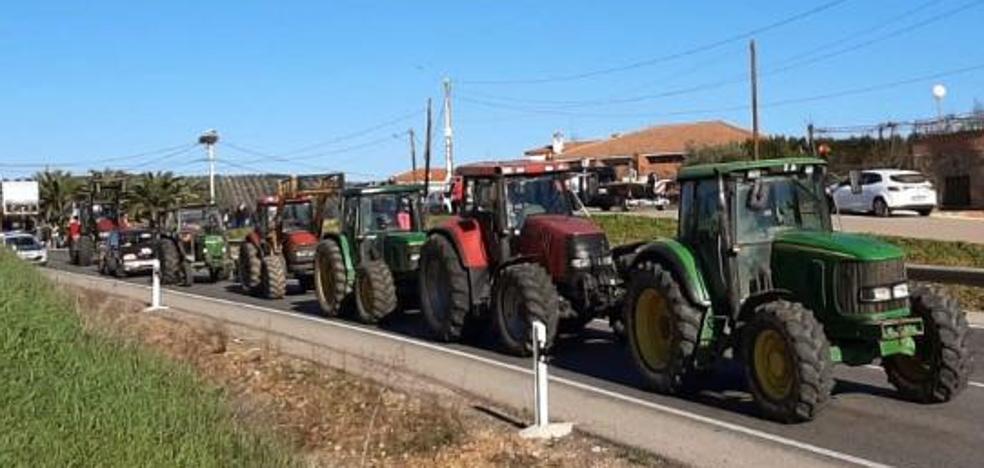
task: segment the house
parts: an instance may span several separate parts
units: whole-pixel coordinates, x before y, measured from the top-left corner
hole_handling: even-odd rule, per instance
[[[399,185],[416,184],[424,184],[425,180],[425,169],[419,168],[412,171],[406,171],[395,175],[390,178],[391,182]],[[447,171],[443,168],[435,168],[430,170],[429,188],[428,192],[443,192],[445,183],[448,176]]]
[[[949,208],[984,208],[984,115],[972,115],[965,117],[947,117],[943,119],[917,124],[912,137],[912,159],[914,167],[928,176],[937,188],[941,207]]]
[[[606,139],[565,141],[561,135],[555,134],[551,145],[532,149],[525,152],[526,157],[562,160],[591,160],[593,165],[599,163],[615,167],[618,178],[624,178],[634,173],[640,178],[654,172],[659,178],[671,178],[675,176],[691,147],[716,146],[743,142],[752,138],[752,132],[723,121],[704,121],[700,122],[662,125],[622,134],[616,134]]]

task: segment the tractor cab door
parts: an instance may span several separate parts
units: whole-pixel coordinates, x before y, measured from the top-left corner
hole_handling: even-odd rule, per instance
[[[499,247],[499,232],[505,227],[500,225],[497,214],[506,207],[500,205],[501,179],[489,178],[474,178],[465,180],[465,202],[461,209],[462,218],[475,219],[480,226],[483,243],[490,258],[494,263],[502,261],[502,253]]]
[[[685,182],[681,188],[679,233],[682,241],[694,253],[705,282],[710,291],[711,298],[716,301],[713,306],[719,310],[731,310],[730,304],[726,302],[731,286],[728,264],[730,257],[724,236],[722,221],[731,218],[721,214],[720,192],[717,178]]]

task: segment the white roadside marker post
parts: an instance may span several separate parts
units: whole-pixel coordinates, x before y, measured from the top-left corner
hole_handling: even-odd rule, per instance
[[[538,320],[532,322],[533,340],[533,353],[535,386],[534,384],[535,414],[535,424],[520,431],[520,436],[524,438],[547,439],[559,438],[571,434],[573,423],[549,423],[548,376],[548,368],[544,351],[547,333],[545,324]]]
[[[153,311],[164,310],[168,308],[167,306],[163,305],[162,296],[161,279],[160,262],[157,258],[153,260],[152,277],[152,291],[151,306],[144,309],[146,311]]]

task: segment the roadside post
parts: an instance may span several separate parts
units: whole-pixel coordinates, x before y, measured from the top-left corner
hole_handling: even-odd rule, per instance
[[[153,259],[152,280],[152,291],[151,306],[144,309],[146,311],[155,311],[169,309],[162,302],[161,273],[159,259]]]
[[[547,336],[545,323],[535,319],[532,324],[533,340],[534,381],[534,394],[535,420],[534,424],[520,431],[520,436],[524,438],[539,439],[550,439],[564,437],[572,432],[573,423],[549,423],[548,374],[548,368],[543,348],[546,344]]]

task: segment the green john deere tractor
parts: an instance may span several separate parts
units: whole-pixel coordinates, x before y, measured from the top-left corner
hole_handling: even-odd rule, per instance
[[[212,282],[228,279],[231,271],[231,263],[227,251],[227,241],[221,212],[217,207],[206,205],[189,205],[167,213],[164,228],[159,234],[158,255],[161,265],[162,279],[165,284],[175,284],[192,285],[196,271],[206,271]]]
[[[340,226],[337,232],[327,232],[322,234],[315,258],[315,287],[322,310],[328,316],[337,316],[349,302],[354,302],[353,312],[357,319],[366,323],[375,323],[396,310],[401,299],[405,301],[415,296],[420,249],[427,237],[423,231],[423,209],[420,202],[424,187],[419,185],[385,185],[349,188],[343,192]],[[404,302],[403,307],[412,305]]]
[[[879,360],[891,384],[907,399],[928,403],[949,401],[966,387],[971,368],[967,319],[954,301],[927,288],[911,286],[906,275],[903,250],[869,236],[833,232],[823,186],[825,162],[811,157],[699,165],[681,169],[678,178],[681,185],[678,237],[620,247],[620,266],[629,284],[625,299],[624,318],[633,360],[648,388],[669,393],[696,389],[702,375],[728,350],[743,363],[751,393],[765,416],[788,423],[812,420],[829,401],[834,382],[833,364],[864,365]]]

